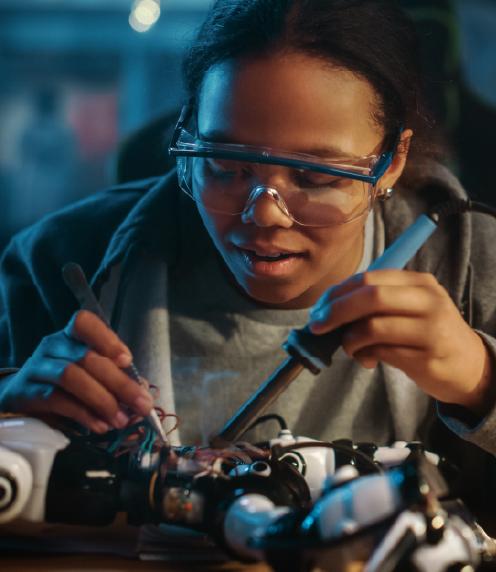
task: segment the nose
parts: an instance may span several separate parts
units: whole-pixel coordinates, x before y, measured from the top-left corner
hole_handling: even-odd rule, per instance
[[[261,227],[279,226],[285,228],[290,228],[293,224],[293,220],[284,201],[276,189],[274,188],[261,185],[254,188],[249,197],[241,217],[244,223],[252,223]]]

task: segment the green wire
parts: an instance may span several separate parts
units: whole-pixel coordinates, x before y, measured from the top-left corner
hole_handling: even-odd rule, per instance
[[[144,422],[140,422],[132,425],[118,432],[117,438],[115,440],[106,450],[110,453],[114,454],[124,440],[126,438],[130,435],[135,432],[146,424]]]

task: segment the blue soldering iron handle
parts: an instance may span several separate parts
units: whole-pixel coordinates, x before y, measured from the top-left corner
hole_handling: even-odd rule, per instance
[[[312,333],[307,325],[303,328],[292,330],[283,346],[288,354],[297,359],[316,374],[322,369],[331,365],[333,354],[341,345],[343,333],[346,326],[341,327],[326,334],[318,335]],[[426,215],[422,215],[409,227],[386,249],[384,253],[369,266],[368,271],[383,269],[402,269],[432,234],[437,227],[436,222]]]
[[[383,269],[402,269],[417,252],[437,228],[437,223],[427,215],[423,214],[410,226],[385,250],[383,254],[379,257],[369,266],[368,271]]]

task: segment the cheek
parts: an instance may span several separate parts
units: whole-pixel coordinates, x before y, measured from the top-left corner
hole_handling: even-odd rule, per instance
[[[236,217],[216,213],[208,212],[201,208],[201,206],[197,204],[199,213],[205,227],[216,246],[218,250],[222,251],[224,249],[223,242],[223,238],[232,226],[234,221],[232,220]]]
[[[364,220],[362,218],[344,225],[327,228],[316,229],[312,232],[307,234],[314,246],[316,255],[320,258],[350,256],[355,249],[362,246],[364,233]]]

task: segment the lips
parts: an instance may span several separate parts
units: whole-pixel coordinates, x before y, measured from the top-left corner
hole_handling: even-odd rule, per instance
[[[249,256],[270,262],[287,259],[293,256],[300,256],[300,254],[280,252],[277,252],[269,254],[265,254],[255,251],[244,249],[242,250]]]
[[[305,254],[301,251],[297,251],[274,245],[265,245],[253,243],[249,243],[247,244],[235,245],[238,249],[252,253],[260,257],[273,258],[277,258],[283,256],[302,256]]]
[[[241,254],[245,268],[251,273],[260,276],[266,276],[283,277],[292,274],[298,267],[305,257],[305,253],[278,247],[273,245],[268,246],[257,244],[249,244],[241,246],[235,246]]]

